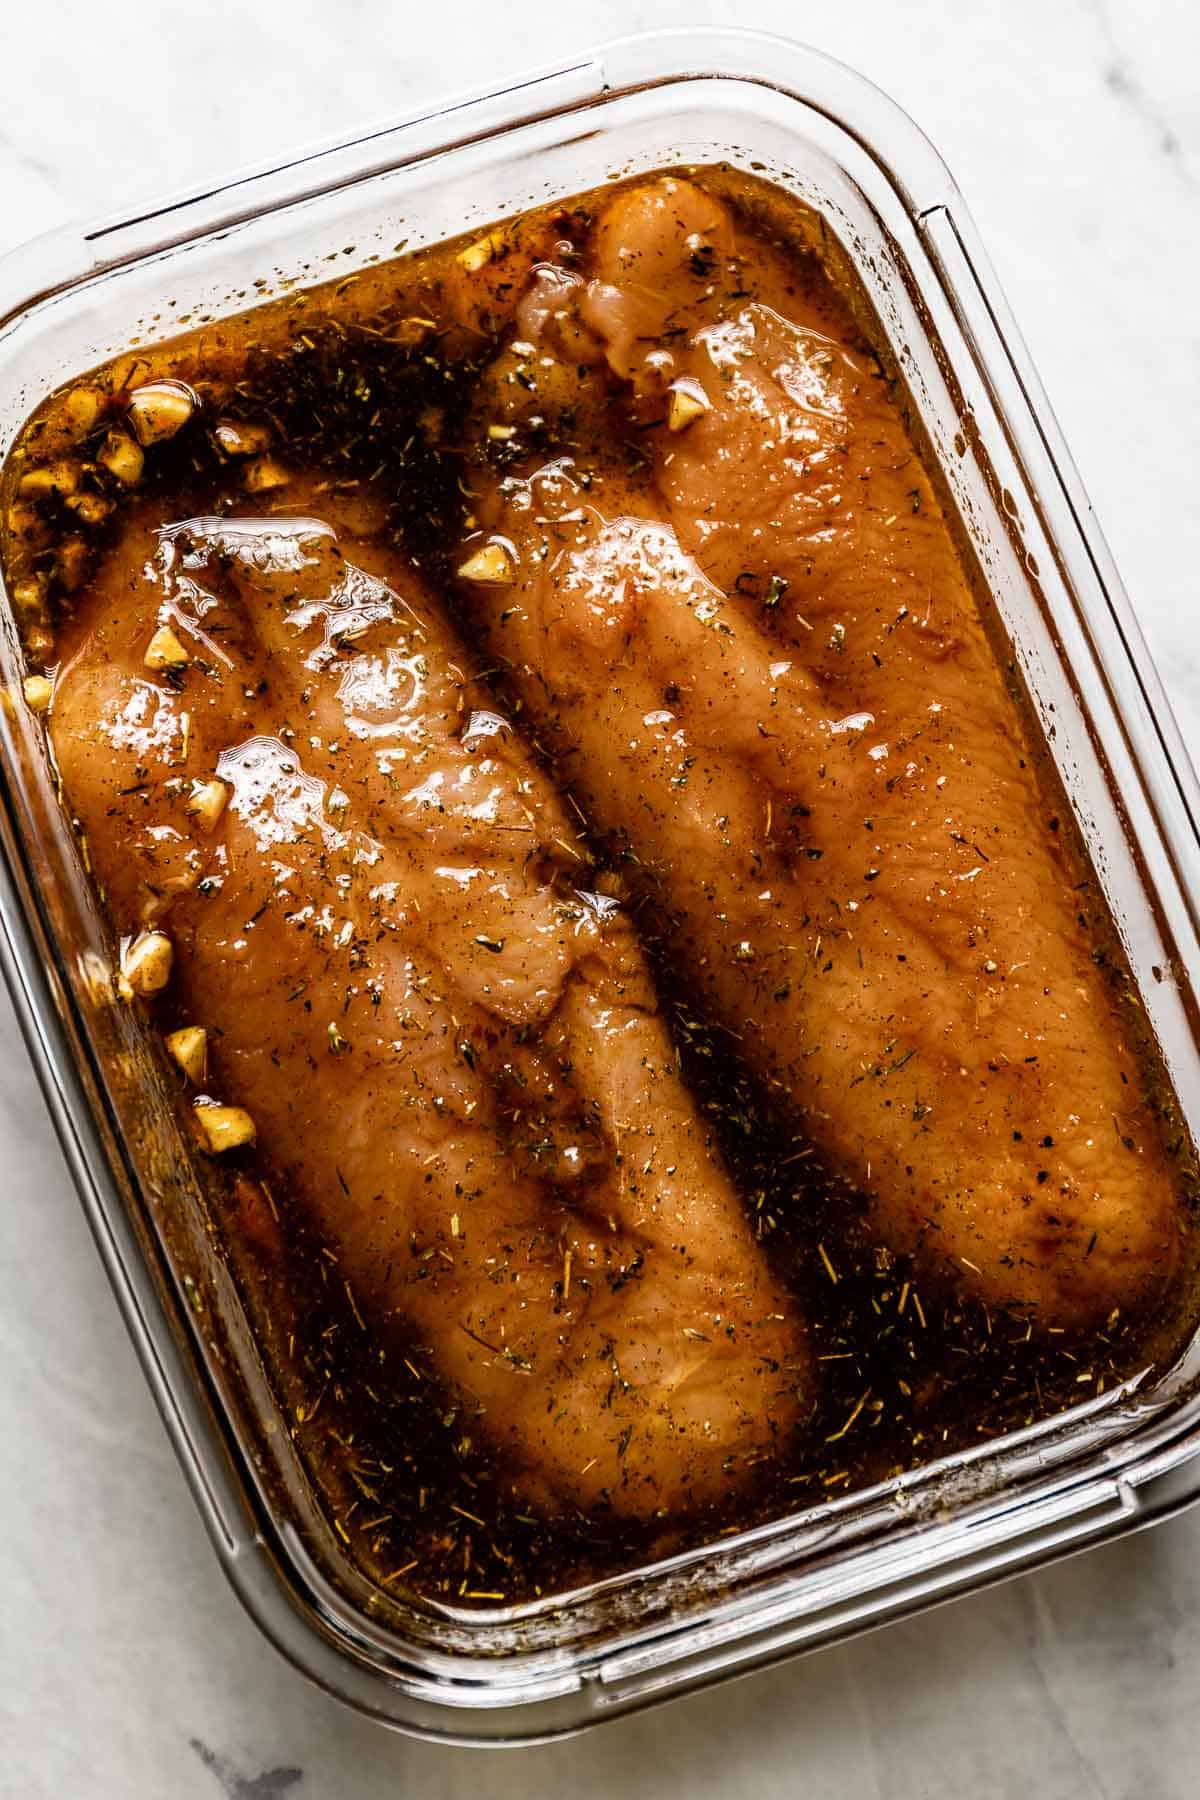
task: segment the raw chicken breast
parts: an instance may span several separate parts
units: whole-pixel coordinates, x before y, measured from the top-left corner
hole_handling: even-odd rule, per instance
[[[665,179],[620,192],[597,222],[590,265],[536,270],[518,312],[521,341],[494,368],[483,406],[519,422],[574,387],[573,454],[478,470],[478,529],[464,544],[464,600],[594,827],[609,838],[672,954],[782,1110],[798,1118],[831,1165],[868,1193],[880,1236],[932,1274],[1054,1326],[1093,1324],[1160,1294],[1177,1262],[1181,1207],[1140,1070],[1130,998],[1098,965],[1094,928],[1103,915],[1037,773],[1023,723],[893,392],[844,313],[796,287],[793,262],[746,233],[719,200],[681,180]],[[514,353],[530,371],[523,393],[507,379]],[[612,407],[623,417],[625,457],[613,454]]]
[[[132,513],[84,599],[65,646],[50,722],[55,754],[118,931],[163,930],[175,945],[172,1000],[209,1033],[208,1097],[249,1110],[270,1161],[331,1238],[357,1304],[387,1333],[431,1347],[441,1377],[532,1498],[631,1515],[677,1512],[720,1497],[789,1432],[810,1364],[793,1306],[774,1284],[704,1123],[683,1086],[641,954],[622,909],[587,888],[587,865],[560,799],[475,683],[443,614],[401,559],[312,517],[199,518],[166,527],[151,506]],[[148,670],[144,658],[164,628],[188,659],[178,670]]]

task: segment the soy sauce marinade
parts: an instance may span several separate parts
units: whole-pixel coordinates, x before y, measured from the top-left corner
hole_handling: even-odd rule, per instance
[[[714,1012],[685,955],[669,882],[642,862],[630,833],[595,814],[573,750],[528,721],[517,670],[486,651],[459,545],[477,531],[479,495],[564,456],[580,471],[618,469],[634,494],[649,488],[664,396],[640,410],[587,320],[571,320],[540,397],[518,307],[550,263],[562,288],[593,273],[606,191],[462,246],[446,246],[307,292],[114,363],[46,404],[28,425],[8,468],[5,574],[27,634],[29,705],[46,707],[62,647],[77,651],[90,596],[134,515],[158,522],[334,512],[357,541],[396,550],[452,614],[503,717],[514,722],[579,816],[570,869],[547,879],[620,897],[648,949],[685,1084],[711,1128],[772,1275],[803,1322],[807,1358],[786,1433],[747,1457],[731,1499],[632,1517],[608,1502],[555,1504],[490,1456],[487,1419],[442,1381],[436,1353],[392,1318],[385,1334],[345,1273],[341,1254],[266,1142],[203,1160],[215,1213],[308,1463],[353,1554],[390,1587],[480,1606],[526,1598],[853,1488],[1011,1429],[1096,1393],[1168,1351],[1184,1328],[1182,1275],[1147,1280],[1146,1296],[1083,1330],[1047,1323],[1029,1305],[989,1303],[888,1242],[872,1198],[815,1146],[805,1118],[748,1066],[738,1036]],[[700,188],[733,207],[741,229],[786,259],[796,302],[876,372],[869,326],[817,221],[760,184],[717,169],[700,173]],[[1142,1044],[1136,1130],[1172,1168],[1181,1237],[1194,1186],[1193,1159],[1150,1045]],[[1130,982],[1092,874],[1074,842],[1064,850],[1079,925],[1114,1006],[1125,1006]],[[171,984],[143,1002],[165,1035],[196,1025]],[[1044,758],[1039,773],[1046,825],[1065,844],[1069,817]],[[552,1145],[562,1121],[523,1098],[522,1129]],[[749,577],[742,588],[769,619],[788,586]],[[354,1082],[353,1031],[330,1020],[330,1052]],[[905,1055],[880,1044],[880,1061],[850,1079],[886,1083]],[[716,272],[714,248],[702,235],[688,253],[701,284]],[[803,857],[805,811],[798,800],[794,833]],[[645,1279],[625,1264],[610,1281]],[[670,320],[659,346],[683,339]],[[754,297],[729,288],[730,309]]]

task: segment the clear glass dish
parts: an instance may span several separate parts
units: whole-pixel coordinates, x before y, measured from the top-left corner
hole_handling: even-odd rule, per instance
[[[1200,1065],[1190,972],[1199,965],[1197,783],[1075,472],[948,171],[905,114],[863,80],[809,49],[748,33],[686,31],[629,39],[495,93],[469,97],[152,210],[35,242],[0,265],[0,457],[45,392],[124,348],[384,258],[644,169],[725,160],[780,184],[818,210],[851,259],[903,375],[971,547],[985,573],[1124,944],[1135,985],[1196,1138]],[[89,1220],[150,1383],[222,1563],[241,1599],[280,1651],[326,1689],[389,1725],[446,1741],[520,1743],[552,1736],[887,1621],[1171,1513],[1200,1495],[1200,1342],[1177,1362],[1020,1433],[825,1504],[565,1595],[517,1607],[463,1611],[391,1595],[356,1570],[311,1487],[219,1251],[143,1032],[129,1010],[111,1007],[107,935],[57,796],[43,738],[22,706],[0,708],[0,918],[6,974]],[[6,600],[0,632],[0,679],[10,691],[22,676],[17,630]]]

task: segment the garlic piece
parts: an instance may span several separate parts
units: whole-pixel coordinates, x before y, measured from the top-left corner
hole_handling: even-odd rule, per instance
[[[144,447],[173,437],[191,418],[199,403],[197,394],[187,384],[170,378],[144,384],[134,390],[127,406],[127,418],[138,443]]]
[[[55,560],[55,573],[64,591],[72,595],[82,586],[89,572],[92,552],[88,542],[81,536],[74,534],[63,538],[59,545]]]
[[[46,664],[53,660],[56,650],[56,641],[53,633],[45,623],[34,622],[27,625],[25,631],[26,651],[30,660]]]
[[[30,710],[39,714],[44,712],[49,708],[53,693],[53,684],[47,677],[39,675],[31,675],[24,678],[23,691],[25,701]]]
[[[136,995],[148,995],[161,991],[170,979],[174,954],[172,942],[164,933],[155,931],[142,933],[122,946],[118,992],[123,1000],[129,1001]]]
[[[710,401],[699,383],[686,378],[672,384],[668,391],[667,422],[668,430],[674,433],[685,429],[710,410]]]
[[[224,811],[229,795],[229,789],[221,779],[215,778],[196,783],[185,805],[186,814],[196,819],[201,830],[208,832],[214,829]]]
[[[243,476],[243,485],[248,493],[260,493],[269,491],[287,484],[291,478],[290,473],[272,457],[262,455],[246,465]]]
[[[54,494],[64,498],[75,493],[78,487],[80,470],[78,464],[66,459],[59,459],[37,466],[27,471],[21,478],[18,485],[18,492],[22,497],[38,499]]]
[[[170,626],[162,626],[153,634],[143,660],[146,668],[154,672],[184,669],[189,661],[188,652]]]
[[[45,586],[43,581],[33,577],[15,583],[12,592],[12,599],[15,610],[23,616],[40,617],[45,611]]]
[[[73,441],[86,437],[99,421],[103,407],[102,395],[94,388],[80,387],[70,391],[62,400],[58,414],[58,422],[62,431]]]
[[[140,446],[125,432],[114,430],[108,433],[97,455],[97,462],[125,486],[134,486],[140,481],[144,467],[144,455]]]
[[[514,581],[516,572],[513,556],[504,544],[493,539],[473,554],[459,567],[457,572],[460,578],[487,585],[505,585]]]
[[[113,501],[93,491],[84,491],[69,497],[66,502],[67,506],[72,509],[84,525],[93,526],[100,524],[113,509]]]
[[[477,240],[456,254],[456,262],[468,273],[476,273],[494,258],[498,247],[498,240],[495,234],[489,234]]]
[[[256,455],[266,450],[270,443],[270,431],[265,425],[220,419],[214,427],[212,435],[217,447],[224,455],[232,457]]]
[[[44,548],[50,540],[51,532],[48,522],[32,504],[16,501],[8,508],[7,519],[8,533],[25,548],[34,551]]]
[[[165,1036],[165,1047],[174,1061],[193,1085],[199,1086],[205,1078],[207,1070],[207,1033],[203,1028],[192,1026],[178,1029]]]
[[[198,1101],[194,1109],[194,1115],[204,1148],[211,1154],[219,1154],[254,1143],[257,1134],[252,1116],[242,1108]]]
[[[93,949],[85,949],[77,955],[76,966],[81,984],[93,1006],[98,1008],[110,1004],[113,996],[112,975],[107,959]]]

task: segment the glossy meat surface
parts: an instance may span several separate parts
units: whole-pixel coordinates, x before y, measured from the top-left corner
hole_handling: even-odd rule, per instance
[[[516,343],[495,365],[487,405],[518,423],[571,395],[571,453],[477,474],[479,528],[464,549],[496,541],[512,559],[507,583],[463,582],[464,597],[586,813],[627,855],[627,878],[661,919],[671,953],[784,1110],[797,1115],[829,1161],[869,1195],[881,1237],[936,1275],[1056,1327],[1097,1323],[1159,1295],[1177,1262],[1180,1215],[1171,1171],[1135,1049],[1136,1014],[1093,956],[1100,907],[1036,774],[1024,728],[893,392],[839,308],[795,282],[795,263],[741,228],[720,200],[671,178],[623,191],[600,217],[587,266],[537,270],[517,308]],[[621,384],[612,400],[602,363]]]
[[[133,511],[88,592],[66,642],[50,720],[54,751],[118,932],[161,926],[176,946],[172,1005],[209,1032],[208,1095],[249,1109],[270,1162],[328,1233],[353,1305],[396,1347],[417,1340],[466,1410],[467,1429],[504,1458],[533,1499],[642,1516],[712,1502],[785,1439],[809,1382],[809,1359],[792,1303],[776,1289],[705,1125],[683,1085],[640,950],[621,908],[586,888],[586,864],[563,802],[468,674],[463,648],[412,568],[363,537],[335,501],[291,483],[287,517],[201,518],[167,526],[152,505]],[[174,677],[144,667],[148,642],[168,624],[191,658]],[[222,782],[228,802],[211,831],[191,810],[196,783]]]

